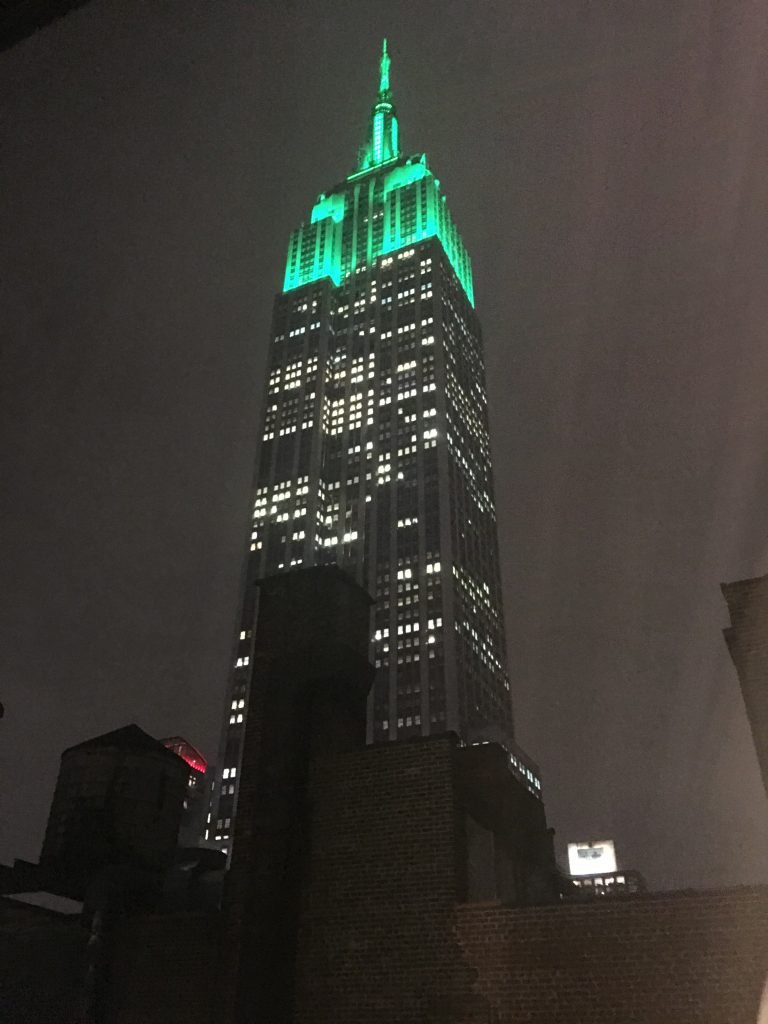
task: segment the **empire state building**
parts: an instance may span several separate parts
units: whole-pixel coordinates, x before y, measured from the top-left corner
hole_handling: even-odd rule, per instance
[[[495,739],[508,750],[511,766],[535,794],[541,793],[537,771],[513,741],[513,712],[508,678],[481,329],[475,309],[471,261],[425,153],[403,153],[385,40],[380,61],[378,90],[356,166],[348,176],[319,194],[306,220],[289,239],[282,290],[275,298],[266,387],[253,490],[246,584],[227,700],[214,808],[205,839],[226,849],[235,817],[241,743],[248,710],[257,579],[299,567],[336,563],[375,597],[372,654],[376,672],[369,702],[368,742],[379,743],[454,730],[467,744]]]

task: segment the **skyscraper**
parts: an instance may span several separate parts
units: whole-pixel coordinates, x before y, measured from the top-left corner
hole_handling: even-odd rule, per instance
[[[402,153],[385,40],[380,61],[378,93],[369,119],[367,138],[351,174],[319,195],[306,221],[290,236],[282,291],[275,299],[262,429],[256,466],[246,586],[219,763],[223,766],[218,799],[207,838],[226,846],[234,819],[242,731],[248,703],[258,578],[297,567],[336,562],[376,598],[373,649],[376,674],[369,706],[368,742],[380,742],[453,730],[466,742],[500,741],[510,753],[510,763],[535,793],[540,787],[536,771],[514,745],[512,707],[507,669],[481,330],[475,311],[471,262],[425,153]]]

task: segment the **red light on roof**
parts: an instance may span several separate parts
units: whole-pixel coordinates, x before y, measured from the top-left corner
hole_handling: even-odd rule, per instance
[[[206,760],[201,753],[182,737],[170,737],[160,741],[166,748],[171,750],[186,762],[189,767],[202,774],[206,772],[208,765]]]

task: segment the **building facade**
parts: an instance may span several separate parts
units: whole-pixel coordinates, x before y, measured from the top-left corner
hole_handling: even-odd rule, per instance
[[[258,675],[246,729],[236,838],[226,879],[220,853],[199,850],[212,869],[197,878],[207,886],[189,886],[182,901],[177,884],[197,871],[187,852],[149,893],[131,887],[132,875],[110,873],[80,913],[47,891],[0,889],[0,1005],[11,1008],[1,1019],[48,1024],[94,1021],[103,1024],[253,1024],[393,1024],[535,1024],[616,1024],[756,1024],[768,960],[768,887],[741,886],[718,891],[647,894],[607,889],[564,902],[542,804],[513,773],[507,753],[496,743],[465,745],[452,734],[365,746],[366,697],[375,670],[369,662],[369,597],[362,587],[333,567],[311,567],[261,580],[255,653]]]
[[[372,656],[377,671],[369,703],[367,742],[405,739],[453,731],[465,742],[499,741],[510,754],[512,767],[536,793],[540,788],[537,770],[514,745],[512,704],[508,680],[481,329],[475,310],[471,262],[425,154],[403,154],[389,77],[390,61],[385,42],[380,63],[379,89],[355,170],[318,197],[307,220],[290,237],[282,292],[275,299],[263,419],[255,475],[247,578],[219,761],[223,771],[205,840],[225,846],[231,837],[237,794],[237,775],[253,667],[256,579],[301,566],[338,564],[375,598]]]
[[[639,872],[631,870],[598,874],[577,876],[571,879],[573,890],[564,897],[570,901],[577,899],[633,896],[646,891],[646,884],[644,878]]]
[[[207,812],[209,807],[212,776],[214,770],[199,751],[182,736],[162,738],[160,742],[184,761],[189,769],[187,789],[183,804],[183,812],[178,837],[178,846],[183,847],[193,847],[197,845],[204,827]]]

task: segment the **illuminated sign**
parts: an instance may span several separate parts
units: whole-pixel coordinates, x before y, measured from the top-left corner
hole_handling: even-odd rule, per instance
[[[568,848],[569,869],[572,876],[584,876],[598,874],[609,874],[617,871],[617,866],[614,843],[611,839],[602,841],[569,843]]]

